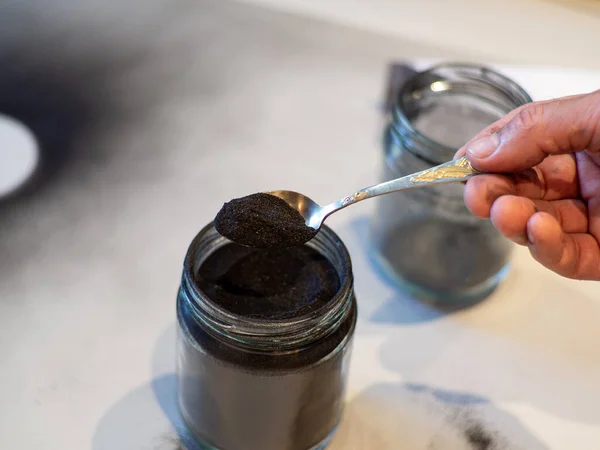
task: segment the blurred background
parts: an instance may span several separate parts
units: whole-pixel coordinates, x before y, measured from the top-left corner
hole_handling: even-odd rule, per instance
[[[99,152],[74,142],[96,133],[106,136],[101,128],[109,121],[111,129],[119,122],[118,113],[140,120],[140,108],[149,117],[151,110],[185,94],[166,91],[192,89],[210,72],[239,70],[246,48],[265,54],[270,51],[263,44],[243,40],[247,32],[259,33],[261,19],[274,30],[260,30],[272,53],[281,52],[280,64],[294,57],[292,53],[307,49],[304,42],[295,49],[270,39],[288,21],[305,30],[303,38],[311,40],[309,27],[335,25],[324,39],[340,41],[342,47],[351,48],[357,44],[342,36],[356,29],[378,49],[374,40],[386,41],[387,49],[378,52],[391,58],[406,58],[412,55],[459,59],[463,61],[536,65],[590,69],[600,68],[596,47],[600,6],[599,0],[491,0],[483,3],[470,0],[427,0],[420,2],[376,0],[368,5],[356,0],[245,0],[241,2],[196,2],[182,1],[130,2],[125,7],[114,2],[53,0],[49,2],[0,2],[1,113],[3,140],[11,139],[13,150],[3,149],[0,155],[0,196],[5,197],[19,188],[26,193],[77,158],[102,158]],[[276,63],[264,56],[263,65]],[[286,33],[288,41],[295,37],[291,30]],[[56,128],[69,129],[67,137]],[[84,147],[91,153],[83,157]],[[360,48],[370,47],[365,41]]]
[[[109,0],[0,0],[0,358],[0,447],[19,449],[180,449],[172,397],[174,299],[184,253],[194,234],[212,219],[224,201],[247,193],[278,188],[297,190],[325,203],[378,180],[386,69],[394,61],[433,60],[467,61],[521,69],[533,93],[538,82],[547,86],[542,95],[568,94],[600,82],[600,0],[371,0],[194,0],[117,1]],[[564,405],[544,405],[539,416],[524,408],[518,421],[497,419],[529,445],[522,448],[597,448],[600,418],[593,408],[599,398],[576,391],[583,404],[564,414]],[[378,282],[362,256],[363,222],[339,215],[329,221],[347,243],[355,260],[358,287],[371,298],[390,297],[391,289]],[[395,437],[384,438],[379,429],[367,432],[352,446],[346,433],[336,448],[395,448]],[[374,353],[365,343],[383,339],[367,320],[376,310],[375,303],[363,305],[364,331],[371,335],[358,344],[358,355]],[[562,343],[576,337],[575,324],[600,316],[599,308],[583,306],[573,317],[574,333],[553,341],[562,359]],[[524,399],[520,390],[496,392],[483,387],[478,394],[499,402]],[[448,328],[409,332],[417,340],[437,336],[444,343]],[[588,285],[568,284],[569,297],[592,296]],[[551,275],[522,263],[529,255],[517,254],[525,273],[545,279]],[[353,206],[353,218],[369,215],[370,204]],[[369,385],[365,375],[353,379],[355,393]],[[407,375],[381,368],[382,378]],[[546,432],[559,418],[571,424]],[[470,390],[467,381],[446,388]]]

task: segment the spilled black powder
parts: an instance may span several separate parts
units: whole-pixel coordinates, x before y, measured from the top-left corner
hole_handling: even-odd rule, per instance
[[[482,425],[478,424],[474,424],[466,428],[464,432],[466,437],[468,441],[472,446],[473,450],[492,450],[492,446],[494,445],[494,440],[490,434],[486,431]]]
[[[331,263],[317,251],[308,246],[304,245],[283,249],[255,249],[231,243],[218,249],[207,258],[198,270],[196,277],[196,284],[211,300],[230,312],[243,316],[275,320],[305,315],[324,305],[332,299],[338,291],[340,284],[337,272]]]
[[[304,219],[299,212],[292,208],[281,198],[266,193],[258,193],[232,200],[224,204],[214,220],[215,227],[220,234],[241,245],[257,248],[287,248],[306,243],[316,235],[317,230],[307,226]]]

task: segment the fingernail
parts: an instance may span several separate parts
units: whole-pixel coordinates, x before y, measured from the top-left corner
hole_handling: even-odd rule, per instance
[[[534,240],[533,235],[528,229],[527,231],[527,237],[528,243],[533,245],[535,244]]]
[[[467,152],[474,156],[478,158],[485,158],[490,156],[498,147],[500,143],[499,137],[497,133],[492,134],[481,138],[471,143],[467,148]]]
[[[535,244],[532,230],[528,223],[526,226],[526,231],[527,239],[529,244],[533,245]]]

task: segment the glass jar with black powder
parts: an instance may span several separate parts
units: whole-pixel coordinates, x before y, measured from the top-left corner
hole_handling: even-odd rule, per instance
[[[190,245],[186,258],[177,302],[179,405],[186,424],[204,448],[223,450],[294,450],[323,449],[328,443],[341,417],[352,337],[356,321],[356,305],[351,264],[348,252],[336,234],[326,226],[307,244],[285,249],[254,249],[235,244],[220,235],[211,223],[199,233]]]
[[[402,287],[421,299],[443,306],[454,306],[468,304],[486,297],[496,286],[506,272],[512,245],[493,226],[489,220],[481,220],[470,214],[463,202],[464,185],[456,183],[422,188],[383,196],[379,199],[371,230],[375,259]],[[451,64],[443,64],[413,75],[399,88],[384,139],[384,180],[396,178],[449,161],[457,150],[483,128],[499,119],[515,108],[532,101],[529,95],[513,81],[494,71],[480,66]]]

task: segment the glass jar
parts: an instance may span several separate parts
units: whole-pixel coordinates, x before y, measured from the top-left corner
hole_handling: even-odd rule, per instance
[[[303,315],[279,320],[269,320],[233,314],[212,300],[198,286],[194,276],[208,256],[230,242],[216,232],[211,223],[197,235],[188,249],[177,303],[179,404],[183,419],[203,448],[225,450],[295,450],[322,449],[328,444],[341,417],[352,340],[357,314],[350,257],[344,245],[336,234],[326,226],[306,245],[316,250],[332,264],[339,278],[339,289],[333,298],[317,309]]]
[[[452,306],[465,304],[485,298],[497,285],[506,273],[512,244],[496,230],[489,220],[481,220],[470,214],[463,202],[464,185],[457,183],[409,190],[380,197],[371,227],[375,261],[402,287],[418,298],[440,305]],[[513,81],[487,68],[472,65],[442,64],[414,75],[400,88],[384,138],[384,160],[383,181],[401,177],[449,161],[460,147],[481,130],[515,108],[532,101],[529,95]]]

